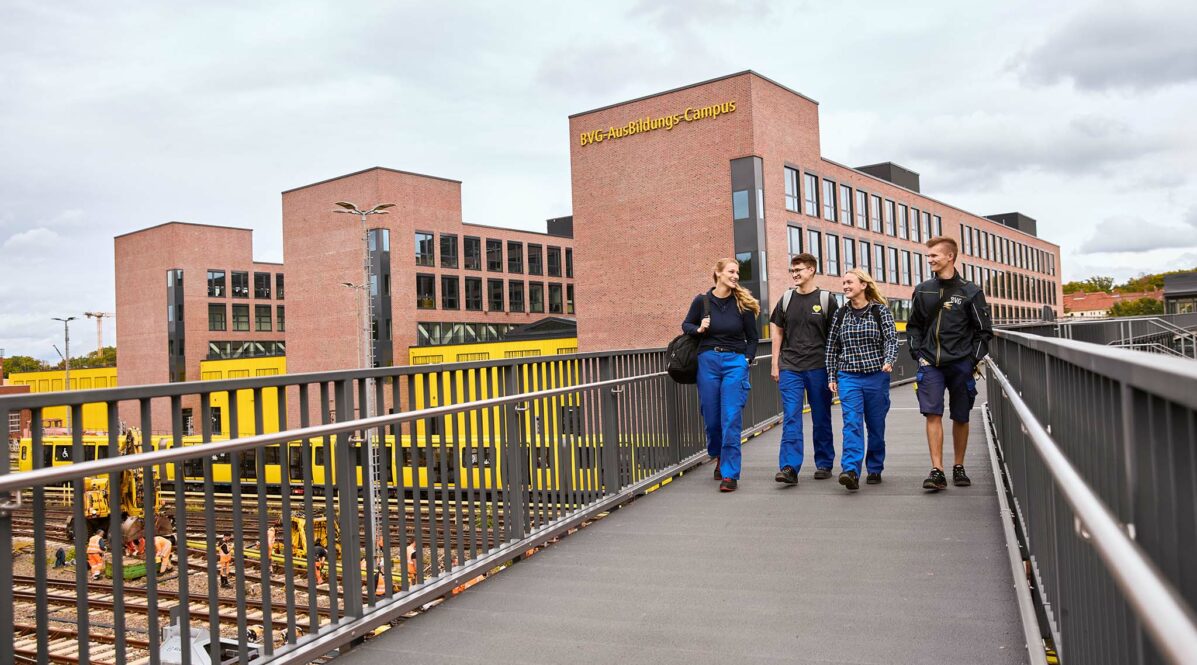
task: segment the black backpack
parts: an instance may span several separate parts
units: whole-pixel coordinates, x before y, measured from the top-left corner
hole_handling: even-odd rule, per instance
[[[666,369],[671,378],[679,384],[693,384],[697,383],[698,363],[698,350],[700,338],[683,333],[672,340],[667,347],[666,360]],[[710,317],[710,308],[709,295],[703,294],[703,318]]]

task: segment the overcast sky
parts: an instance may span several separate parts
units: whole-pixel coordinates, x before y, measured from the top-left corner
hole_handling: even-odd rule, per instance
[[[820,102],[823,156],[852,166],[892,160],[920,173],[923,192],[981,215],[1017,210],[1038,219],[1040,236],[1062,245],[1064,279],[1197,267],[1197,33],[1196,3],[1002,2],[824,3],[705,0],[585,3],[235,2],[173,3],[9,0],[0,13],[0,349],[51,360],[63,330],[50,316],[80,315],[72,327],[73,355],[95,348],[95,326],[81,312],[114,310],[113,236],[171,220],[252,227],[258,260],[281,261],[280,191],[377,165],[462,180],[465,221],[540,229],[544,219],[570,213],[568,114],[751,68]]]

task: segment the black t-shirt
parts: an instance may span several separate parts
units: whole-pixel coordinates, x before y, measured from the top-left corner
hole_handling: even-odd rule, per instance
[[[787,312],[781,312],[783,299],[779,299],[770,318],[771,323],[783,329],[783,344],[780,357],[780,368],[795,371],[806,371],[825,367],[825,348],[828,329],[838,307],[835,297],[829,293],[827,299],[827,312],[822,311],[820,289],[816,289],[808,294],[802,294],[795,290],[792,294]]]

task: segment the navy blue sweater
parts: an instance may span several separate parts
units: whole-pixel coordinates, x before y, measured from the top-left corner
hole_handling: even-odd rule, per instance
[[[711,323],[707,330],[701,334],[699,353],[717,346],[728,348],[745,355],[751,363],[755,357],[759,339],[756,322],[756,316],[749,310],[739,312],[734,294],[724,298],[715,297],[712,289],[709,293]],[[683,333],[693,336],[699,336],[698,330],[703,316],[703,300],[705,293],[695,297],[682,324]]]

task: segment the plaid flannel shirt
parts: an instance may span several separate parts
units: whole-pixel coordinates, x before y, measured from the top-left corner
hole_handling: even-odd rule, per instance
[[[826,350],[826,364],[829,380],[834,381],[838,372],[859,373],[869,373],[880,371],[885,364],[894,364],[898,351],[898,341],[894,317],[889,308],[875,303],[870,303],[870,307],[879,307],[883,330],[879,332],[873,315],[867,312],[862,316],[857,316],[852,313],[850,305],[846,304],[842,309],[843,313],[838,322],[834,321],[828,335]],[[884,344],[878,344],[879,338]]]

